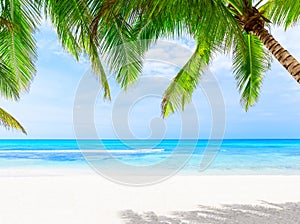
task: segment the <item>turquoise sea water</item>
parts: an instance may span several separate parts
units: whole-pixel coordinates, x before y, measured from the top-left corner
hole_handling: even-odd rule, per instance
[[[68,168],[85,169],[90,168],[85,157],[87,154],[98,163],[104,163],[109,166],[111,161],[116,160],[132,166],[147,166],[159,163],[162,163],[176,151],[176,158],[192,153],[190,159],[186,163],[180,173],[184,174],[207,175],[213,174],[216,175],[228,174],[232,175],[237,174],[281,174],[285,175],[296,174],[300,174],[300,140],[223,140],[220,148],[216,151],[216,156],[208,168],[203,171],[199,171],[200,163],[203,158],[203,154],[211,150],[207,140],[129,140],[125,141],[115,140],[90,140],[80,141],[79,146],[76,140],[0,140],[0,172],[5,169],[40,168]],[[108,157],[103,153],[108,151],[111,157]],[[81,150],[85,152],[85,156],[82,155]],[[213,142],[214,145],[220,142]]]

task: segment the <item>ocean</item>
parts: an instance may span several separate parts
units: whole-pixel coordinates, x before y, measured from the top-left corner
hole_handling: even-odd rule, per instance
[[[119,164],[136,169],[145,168],[176,169],[176,173],[183,175],[296,175],[300,175],[300,140],[277,140],[227,140],[219,141],[197,140],[98,140],[82,140],[78,142],[75,140],[0,140],[0,173],[7,175],[7,170],[34,168],[46,168],[50,169],[59,168],[64,168],[82,170],[97,166],[100,170],[102,165],[109,169],[114,169]]]

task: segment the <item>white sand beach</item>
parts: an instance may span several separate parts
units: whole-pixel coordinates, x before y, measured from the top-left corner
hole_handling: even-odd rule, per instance
[[[261,204],[265,202],[279,204],[289,202],[300,202],[300,176],[227,176],[175,176],[161,183],[143,187],[131,187],[117,184],[109,181],[92,171],[84,174],[74,174],[68,173],[61,176],[42,176],[38,175],[13,177],[5,176],[0,177],[0,224],[61,224],[97,224],[138,223],[160,223],[156,217],[149,221],[141,221],[146,212],[152,212],[145,215],[172,217],[173,212],[195,211],[202,206],[211,206],[218,207],[222,204]],[[138,213],[142,217],[135,217]]]

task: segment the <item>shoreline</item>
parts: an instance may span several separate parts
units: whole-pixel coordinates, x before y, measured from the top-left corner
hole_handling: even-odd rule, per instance
[[[7,177],[16,177],[53,176],[59,176],[96,175],[102,176],[100,173],[87,163],[75,164],[64,163],[66,164],[59,164],[37,165],[29,166],[31,165],[23,166],[9,167],[5,166],[0,168],[0,178]],[[298,170],[273,169],[212,169],[208,168],[207,170],[201,171],[194,170],[183,168],[166,178],[168,179],[174,176],[195,177],[216,176],[300,176],[300,171]],[[116,167],[111,167],[111,169],[117,173],[122,173],[123,170]],[[140,166],[136,166],[137,169]]]

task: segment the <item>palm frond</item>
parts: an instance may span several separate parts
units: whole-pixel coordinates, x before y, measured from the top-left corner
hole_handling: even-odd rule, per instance
[[[7,69],[5,74],[8,75],[8,71],[15,76],[16,89],[17,87],[19,92],[23,90],[27,90],[35,74],[35,68],[34,63],[36,59],[36,44],[33,35],[40,21],[38,6],[30,0],[13,0],[2,2],[0,16],[7,21],[11,25],[0,28],[0,59]],[[17,98],[19,94],[15,94],[15,96],[12,98]],[[10,80],[12,80],[12,76],[10,76]],[[11,86],[8,88],[12,89]]]
[[[56,29],[58,35],[63,47],[69,52],[78,60],[82,53],[86,53],[90,60],[92,69],[95,72],[99,79],[100,83],[104,90],[104,99],[110,99],[110,91],[106,75],[101,62],[98,49],[99,45],[91,36],[90,23],[91,25],[93,19],[89,5],[91,4],[90,1],[82,0],[83,1],[69,0],[62,0],[58,1],[54,0],[45,0],[45,14],[50,17],[53,24]],[[96,1],[101,3],[103,1]]]
[[[108,24],[101,24],[99,33],[100,44],[103,55],[111,71],[116,73],[116,79],[121,86],[121,87],[126,89],[128,86],[136,81],[141,73],[142,67],[142,56],[138,42],[134,41],[133,40],[131,32],[131,26],[127,23],[121,18],[117,17]]]
[[[151,14],[148,10],[153,10],[157,5],[158,0],[143,1],[119,1],[111,0],[100,3],[95,2],[90,4],[90,6],[94,19],[91,27],[92,29],[92,38],[96,39],[99,43],[106,62],[113,73],[116,74],[116,79],[122,88],[126,88],[137,80],[142,71],[142,62],[145,51],[148,50],[149,46],[157,39],[153,37],[151,28],[160,29],[163,27],[158,24],[154,27],[150,16],[144,16]],[[159,5],[165,5],[168,1],[164,1]],[[144,7],[147,2],[148,6],[149,7]],[[161,22],[166,20],[160,19]],[[143,29],[146,25],[147,29]]]
[[[93,71],[95,72],[97,76],[100,81],[102,88],[103,86],[104,94],[103,96],[105,100],[106,99],[111,100],[110,88],[109,85],[106,74],[100,59],[97,48],[96,47],[94,44],[91,44],[90,47],[90,58]]]
[[[239,24],[227,5],[222,1],[211,1],[211,4],[204,4],[196,10],[201,10],[198,16],[193,16],[192,18],[188,18],[186,23],[190,29],[190,33],[191,35],[195,34],[196,38],[202,38],[204,35],[206,39],[210,44],[210,46],[214,46],[217,48],[222,49],[222,52],[229,54],[235,42],[240,42],[242,47],[244,45],[243,41],[244,41],[243,35]],[[242,1],[235,1],[242,6]],[[219,15],[216,17],[214,12]],[[211,13],[213,11],[214,13]]]
[[[209,62],[211,52],[207,44],[204,42],[202,43],[198,43],[195,51],[189,60],[179,72],[173,80],[165,92],[164,95],[161,106],[162,108],[162,116],[166,117],[170,114],[180,109],[184,110],[184,106],[191,101],[192,95],[198,84],[201,76],[201,73],[205,67]]]
[[[271,58],[264,48],[264,47],[260,40],[254,35],[250,33],[244,33],[244,35],[246,46],[246,51],[237,43],[233,52],[233,67],[235,75],[235,79],[237,80],[237,85],[238,89],[241,94],[241,102],[247,111],[249,107],[254,105],[257,101],[259,96],[261,87],[263,80],[264,74],[270,67]]]
[[[88,26],[88,22],[84,15],[86,10],[80,2],[81,1],[69,1],[63,0],[59,1],[53,0],[45,0],[45,6],[44,4],[45,11],[45,15],[51,19],[52,23],[56,29],[59,38],[61,42],[63,47],[72,54],[78,60],[81,53],[82,53],[82,49],[79,44],[79,42],[84,42],[84,28]]]
[[[19,94],[20,96],[19,89],[20,91],[19,87],[15,74],[4,64],[0,61],[0,95],[7,99],[11,99],[15,100],[19,99]]]
[[[286,29],[290,26],[295,24],[299,22],[300,16],[300,1],[290,0],[271,0],[273,1],[269,1],[260,8],[266,12],[263,14],[275,24],[280,25],[284,25]]]
[[[4,110],[5,109],[0,108],[0,125],[3,126],[8,129],[13,129],[21,131],[25,134],[27,134],[26,131],[22,125],[12,116]]]
[[[245,2],[242,0],[228,0],[228,7],[233,9],[235,11],[239,13],[240,14],[244,13],[243,12],[243,8],[245,7]]]

